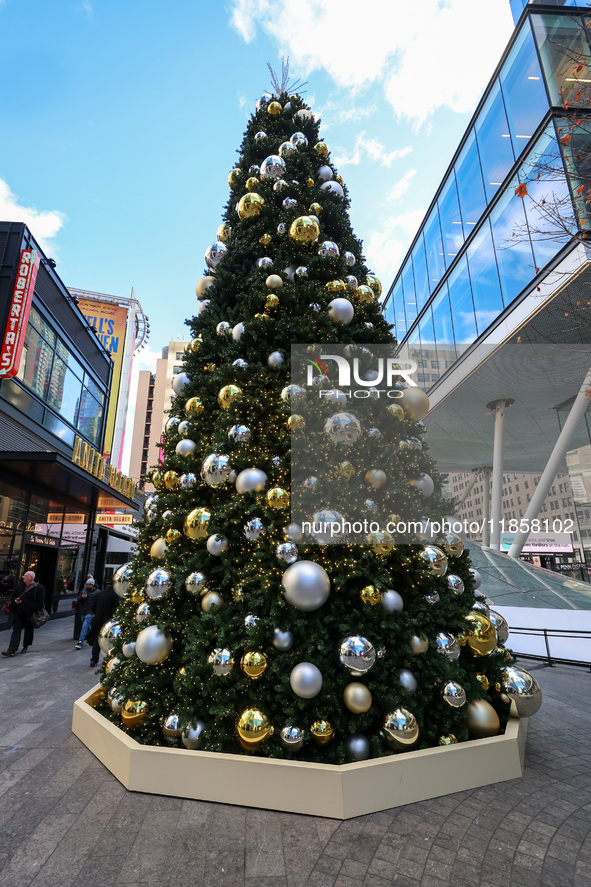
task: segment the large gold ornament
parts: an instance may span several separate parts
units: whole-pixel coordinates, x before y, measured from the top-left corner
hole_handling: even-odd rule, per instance
[[[330,742],[334,735],[334,729],[329,721],[322,719],[314,722],[311,727],[311,733],[315,741],[320,745],[324,745]]]
[[[127,727],[133,727],[139,724],[146,716],[148,712],[148,703],[141,701],[126,700],[121,714],[123,722]]]
[[[287,508],[290,501],[289,492],[281,488],[277,487],[269,490],[266,494],[266,501],[269,506],[274,509]]]
[[[374,585],[368,585],[361,590],[360,595],[364,604],[369,604],[371,607],[381,603],[381,593]]]
[[[261,184],[258,178],[253,176],[248,178],[246,182],[246,187],[247,191],[252,191],[257,188]]]
[[[366,285],[361,285],[356,288],[354,293],[355,297],[359,302],[364,303],[372,303],[376,300],[376,296],[372,288]]]
[[[242,397],[242,389],[234,384],[230,384],[223,387],[218,394],[218,404],[225,410],[229,409],[233,402]]]
[[[184,523],[184,534],[189,538],[193,540],[198,540],[206,538],[209,534],[209,526],[211,517],[211,513],[207,508],[201,507],[197,507],[190,512],[185,518]]]
[[[323,141],[320,141],[314,145],[314,150],[318,153],[321,158],[327,158],[329,152],[327,144]]]
[[[182,535],[180,531],[173,528],[171,528],[166,531],[165,537],[167,544],[171,544],[175,542],[180,539]]]
[[[339,279],[335,279],[326,283],[326,288],[330,294],[344,292],[347,290],[347,286],[344,281]]]
[[[167,548],[166,540],[162,536],[153,542],[150,551],[150,557],[158,559],[164,558]]]
[[[297,414],[292,414],[288,419],[286,424],[289,431],[294,432],[300,432],[304,430],[306,426],[305,419],[301,415]]]
[[[496,633],[494,627],[488,618],[479,612],[472,611],[464,617],[468,623],[468,628],[465,632],[468,646],[475,656],[480,657],[487,655],[495,649],[497,642]]]
[[[497,713],[491,704],[482,699],[477,699],[469,703],[466,710],[466,721],[470,737],[476,739],[498,735],[500,731],[500,721]]]
[[[374,292],[377,298],[381,297],[382,291],[382,285],[379,279],[374,275],[367,275],[366,279],[366,283]]]
[[[231,236],[232,230],[231,226],[226,222],[222,222],[218,227],[216,236],[218,241],[220,241],[224,243],[228,242]]]
[[[282,111],[282,107],[280,103],[276,101],[273,101],[269,103],[267,110],[268,114],[272,116],[279,116]]]
[[[263,675],[268,666],[268,657],[264,652],[258,651],[249,651],[244,654],[240,663],[240,667],[244,673],[254,680]]]
[[[164,474],[163,481],[166,489],[171,491],[179,488],[180,484],[179,477],[176,471],[170,470]]]
[[[364,713],[369,710],[372,704],[372,695],[370,691],[365,685],[360,682],[351,682],[345,688],[343,694],[344,703],[348,710],[354,713]]]
[[[260,215],[261,212],[264,205],[264,199],[258,194],[254,192],[249,192],[240,199],[238,206],[238,213],[241,220],[254,218]]]
[[[303,216],[295,219],[292,223],[289,232],[289,236],[291,240],[301,245],[307,245],[316,243],[319,236],[319,226],[315,219],[308,216]]]
[[[204,406],[200,398],[195,396],[187,400],[185,404],[185,413],[187,416],[194,415],[198,415],[203,412]]]
[[[409,641],[409,645],[413,653],[417,655],[427,652],[429,646],[429,642],[427,638],[423,633],[418,636],[413,636]]]
[[[207,292],[210,287],[215,283],[215,278],[211,276],[205,276],[199,280],[196,286],[196,295],[200,301],[204,300],[208,298]]]
[[[232,188],[239,184],[242,178],[243,174],[240,168],[236,167],[229,172],[228,179],[228,185]]]
[[[248,750],[252,750],[262,743],[267,737],[273,734],[274,730],[265,714],[256,708],[249,708],[242,712],[238,719],[236,728],[239,739],[243,747]]]
[[[421,421],[427,414],[429,410],[429,400],[427,395],[420,389],[416,387],[410,387],[403,390],[399,399],[399,402],[402,406],[406,415],[411,421],[416,422]]]

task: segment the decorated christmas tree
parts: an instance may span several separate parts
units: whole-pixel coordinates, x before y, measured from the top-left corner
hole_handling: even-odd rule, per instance
[[[501,733],[511,708],[503,682],[512,657],[504,648],[506,623],[475,595],[475,579],[460,537],[440,524],[447,510],[421,422],[428,410],[428,397],[413,384],[409,367],[393,360],[395,342],[380,306],[381,284],[365,263],[361,244],[351,229],[347,190],[319,133],[319,123],[301,98],[276,82],[276,95],[263,95],[247,125],[237,165],[229,173],[230,196],[215,241],[205,251],[207,270],[197,285],[199,314],[189,322],[192,334],[166,427],[162,462],[150,476],[157,491],[147,499],[136,558],[115,574],[115,588],[122,598],[116,620],[103,626],[101,643],[107,655],[102,682],[108,693],[98,709],[141,743],[341,763]]]

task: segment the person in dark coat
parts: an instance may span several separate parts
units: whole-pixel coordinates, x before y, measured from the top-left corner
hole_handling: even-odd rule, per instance
[[[34,629],[31,619],[32,614],[43,607],[45,596],[45,587],[39,583],[35,582],[35,572],[27,571],[13,592],[11,600],[13,606],[12,625],[12,632],[7,651],[2,651],[2,656],[14,657],[18,651],[22,631],[24,630],[23,646],[20,652],[26,654],[33,641]]]
[[[88,576],[85,584],[78,594],[77,599],[77,605],[82,621],[81,630],[78,641],[74,649],[78,650],[82,649],[83,643],[88,633],[94,614],[94,602],[100,590],[92,576]]]
[[[115,592],[111,583],[108,583],[105,589],[99,592],[94,600],[94,614],[90,629],[86,639],[89,644],[92,643],[92,650],[90,662],[90,667],[96,667],[100,656],[99,635],[101,627],[113,617],[121,598]]]

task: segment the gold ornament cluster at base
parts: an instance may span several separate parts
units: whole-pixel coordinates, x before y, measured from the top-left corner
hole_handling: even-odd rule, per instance
[[[346,819],[419,801],[521,777],[528,719],[509,718],[504,735],[454,744],[452,736],[445,737],[451,744],[338,766],[299,761],[269,759],[256,754],[235,755],[142,745],[93,709],[104,694],[104,688],[97,686],[74,703],[72,731],[128,790],[340,819]],[[246,742],[267,733],[264,714],[252,709],[252,717],[243,725]]]

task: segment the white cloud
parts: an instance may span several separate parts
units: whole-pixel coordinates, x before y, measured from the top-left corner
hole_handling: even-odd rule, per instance
[[[508,0],[423,0],[418,11],[415,4],[386,0],[365,0],[361,13],[356,0],[231,0],[231,23],[246,42],[254,41],[258,26],[276,42],[280,53],[290,56],[291,67],[305,77],[317,70],[325,70],[338,86],[356,92],[379,81],[395,113],[421,125],[438,107],[447,106],[458,112],[467,112],[473,109],[512,31],[513,26]]]
[[[412,240],[417,231],[424,216],[424,210],[416,209],[390,218],[378,230],[374,230],[364,241],[364,252],[368,266],[372,268],[384,284],[388,285],[398,270]]]
[[[25,222],[45,252],[55,250],[54,239],[66,220],[66,215],[57,210],[47,211],[41,211],[31,207],[22,206],[5,181],[0,178],[0,218],[8,221]]]
[[[386,200],[390,202],[394,202],[404,195],[408,190],[413,180],[417,173],[417,169],[410,168],[394,186],[387,195]]]
[[[380,162],[381,165],[388,168],[392,165],[393,161],[407,156],[412,151],[412,147],[408,146],[388,152],[383,144],[378,139],[367,136],[366,132],[362,132],[357,135],[352,152],[348,155],[344,153],[340,155],[334,154],[332,159],[335,165],[340,168],[349,165],[359,165],[364,154],[368,159]]]

